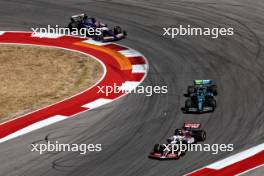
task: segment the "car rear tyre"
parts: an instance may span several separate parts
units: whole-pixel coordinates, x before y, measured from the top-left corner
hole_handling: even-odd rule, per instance
[[[185,107],[186,109],[191,108],[192,105],[192,101],[189,99],[188,98],[185,102]]]
[[[197,130],[199,131],[195,131],[193,136],[196,140],[198,142],[202,142],[206,140],[206,132],[203,130]]]
[[[187,91],[187,95],[190,96],[193,92],[194,94],[195,89],[194,86],[188,86]]]
[[[127,34],[127,31],[123,31],[123,34],[126,38]]]
[[[160,152],[160,144],[155,144],[154,147],[154,151],[155,153]]]
[[[100,35],[96,35],[94,39],[98,41],[103,41],[104,39],[103,33]]]
[[[210,105],[213,109],[213,111],[216,107],[216,100],[214,98],[210,98],[209,101],[209,107]]]
[[[114,35],[118,35],[118,34],[122,33],[122,31],[121,27],[117,26],[114,28]]]
[[[214,95],[215,97],[218,93],[217,90],[217,86],[216,85],[212,85],[211,87],[210,85],[210,90]]]
[[[79,30],[80,28],[80,23],[77,21],[73,21],[69,23],[68,27],[70,30],[72,32],[74,28],[75,28]]]

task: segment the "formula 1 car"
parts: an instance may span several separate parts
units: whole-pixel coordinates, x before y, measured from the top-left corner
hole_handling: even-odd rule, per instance
[[[127,32],[123,30],[122,29],[121,27],[117,26],[116,26],[112,29],[108,28],[106,24],[102,23],[94,18],[86,16],[88,15],[86,14],[79,14],[71,17],[71,20],[67,27],[69,28],[71,32],[75,29],[79,31],[81,31],[81,29],[87,29],[87,31],[91,31],[91,29],[95,31],[93,34],[86,32],[86,36],[89,37],[93,38],[94,40],[103,41],[101,42],[114,41],[119,40],[124,38],[127,36]]]
[[[217,95],[217,86],[212,84],[212,80],[194,80],[194,86],[188,86],[187,92],[187,96],[189,97],[185,102],[185,109],[184,107],[185,112],[201,113],[204,112],[212,112],[215,110],[216,106],[216,101],[214,97]]]
[[[202,142],[206,140],[206,133],[205,131],[200,129],[201,125],[202,124],[196,123],[184,123],[184,125],[181,129],[177,129],[175,130],[175,134],[167,139],[167,144],[155,144],[153,151],[149,154],[149,158],[156,159],[164,160],[169,159],[178,159],[186,154],[187,150],[181,150],[181,148],[177,147],[175,148],[176,145],[181,146],[179,145],[183,144],[187,146],[189,144],[193,144],[198,142]]]

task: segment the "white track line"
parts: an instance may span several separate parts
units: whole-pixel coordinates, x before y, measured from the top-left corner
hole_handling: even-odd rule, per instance
[[[132,65],[132,73],[146,73],[147,71],[147,65],[145,64],[140,64],[138,65]]]
[[[82,106],[82,107],[86,108],[93,109],[106,104],[111,102],[114,101],[110,99],[100,98],[96,100]]]
[[[102,46],[107,45],[112,43],[104,43],[99,41],[91,40],[93,39],[90,39],[82,41],[83,43],[94,44],[92,45]]]
[[[224,159],[209,165],[204,168],[207,168],[214,169],[218,170],[230,165],[231,165],[238,162],[255,155],[256,154],[264,150],[264,143],[257,146],[253,147],[249,149],[236,154]]]
[[[141,82],[135,81],[126,81],[126,82],[122,84],[121,89],[121,90],[130,92],[131,91],[135,89],[140,83]]]
[[[137,51],[136,51],[132,49],[128,49],[126,50],[122,50],[118,52],[127,57],[135,57],[142,56],[142,54]]]
[[[47,38],[58,38],[64,36],[59,34],[45,33],[32,33],[31,37]]]
[[[35,123],[28,126],[13,133],[5,137],[0,139],[0,143],[2,143],[6,141],[17,137],[25,134],[30,132],[44,127],[60,121],[64,120],[68,118],[67,116],[56,115],[56,116],[49,117],[49,118]]]

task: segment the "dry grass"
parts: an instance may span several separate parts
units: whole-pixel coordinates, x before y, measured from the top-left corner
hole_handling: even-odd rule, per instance
[[[97,61],[85,55],[74,52],[53,48],[32,46],[12,45],[0,45],[0,123],[8,119],[21,115],[57,102],[73,95],[88,88],[97,82],[101,77],[103,73],[103,68]]]

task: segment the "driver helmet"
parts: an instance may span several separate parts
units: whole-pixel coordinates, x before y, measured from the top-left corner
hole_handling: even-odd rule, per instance
[[[179,135],[182,136],[183,135],[183,131],[181,129],[177,129],[175,132],[175,135]]]

